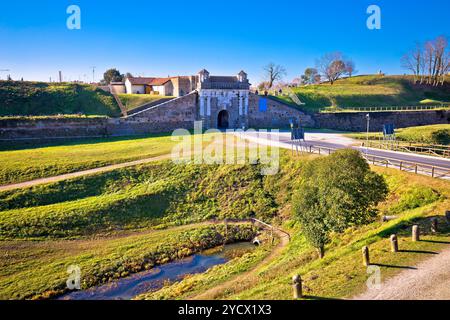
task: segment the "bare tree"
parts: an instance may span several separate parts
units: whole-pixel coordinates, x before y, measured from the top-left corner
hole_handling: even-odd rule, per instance
[[[316,62],[318,70],[322,73],[325,78],[329,81],[331,85],[343,75],[346,73],[346,65],[343,58],[342,54],[339,52],[332,52],[334,53],[329,53],[325,55],[320,59]]]
[[[402,66],[413,73],[415,82],[417,82],[417,78],[420,77],[420,81],[421,85],[426,79],[426,84],[436,86],[440,84],[443,85],[445,81],[445,77],[449,70],[449,54],[447,49],[448,45],[447,37],[441,36],[431,41],[427,41],[423,47],[423,48],[418,44],[414,50],[402,57]]]
[[[275,63],[269,63],[268,65],[264,67],[265,75],[265,80],[267,81],[269,89],[273,87],[274,83],[278,81],[281,81],[286,74],[287,74],[286,70],[283,66],[274,64]]]
[[[401,60],[402,66],[403,68],[412,72],[414,76],[414,83],[418,83],[419,78],[422,84],[425,63],[424,59],[424,55],[420,44],[417,44],[415,49],[408,53],[403,56]]]

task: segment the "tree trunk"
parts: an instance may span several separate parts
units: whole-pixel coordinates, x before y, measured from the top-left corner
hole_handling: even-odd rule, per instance
[[[324,251],[324,247],[323,246],[318,248],[317,247],[317,252],[320,259],[323,259],[324,257],[324,253],[325,255]]]

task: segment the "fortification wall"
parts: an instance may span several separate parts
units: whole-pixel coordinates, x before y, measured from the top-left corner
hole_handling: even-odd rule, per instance
[[[315,127],[315,122],[313,117],[302,112],[294,107],[288,105],[270,98],[261,97],[250,93],[249,106],[249,127],[254,128],[278,128],[278,129],[290,127],[290,120],[299,121],[305,126],[310,127]],[[266,107],[268,108],[265,110],[260,108],[260,99],[267,99]]]
[[[450,111],[446,110],[440,111],[416,111],[382,112],[374,112],[370,113],[370,131],[375,132],[381,132],[384,124],[394,124],[396,128],[403,128],[407,127],[440,124],[446,124],[450,123]],[[358,132],[363,132],[367,130],[367,112],[352,112],[347,113],[326,113],[316,114],[314,117],[316,124],[318,128]]]

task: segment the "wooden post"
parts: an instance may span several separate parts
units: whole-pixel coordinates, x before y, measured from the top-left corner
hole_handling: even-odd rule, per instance
[[[299,274],[292,277],[293,285],[293,293],[294,299],[299,299],[303,297],[302,288],[302,280]]]
[[[415,242],[420,241],[420,233],[419,226],[417,225],[413,225],[412,230],[412,241]]]
[[[398,240],[397,235],[393,234],[390,238],[391,242],[391,252],[395,252],[394,253],[398,252]]]
[[[369,267],[370,263],[369,248],[366,246],[362,248],[363,260],[363,265],[367,267],[368,265]]]
[[[432,218],[431,221],[431,232],[433,233],[437,233],[438,231],[438,222],[437,218]]]

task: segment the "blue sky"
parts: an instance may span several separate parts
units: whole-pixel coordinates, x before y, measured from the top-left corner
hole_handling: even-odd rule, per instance
[[[12,1],[2,0],[0,6],[0,69],[10,69],[13,78],[48,81],[49,77],[56,79],[58,70],[62,70],[66,80],[92,79],[91,65],[97,67],[97,81],[106,68],[115,67],[124,73],[129,71],[135,75],[158,76],[193,74],[205,67],[213,74],[235,74],[242,69],[247,70],[252,83],[258,83],[263,77],[262,67],[270,61],[286,66],[290,80],[301,74],[306,67],[315,65],[315,60],[326,52],[340,51],[354,60],[360,73],[375,73],[380,69],[389,74],[403,73],[399,60],[406,51],[413,47],[416,41],[425,41],[440,35],[450,36],[450,0],[409,1],[399,0],[378,0],[306,1],[300,0],[254,1],[238,0],[216,1],[211,0],[181,1],[51,0],[34,0]],[[366,8],[373,3],[381,7],[382,13],[382,29],[373,31],[366,28]],[[82,30],[68,30],[66,26],[66,8],[73,4],[80,6]],[[0,77],[5,78],[6,73],[0,73]]]

